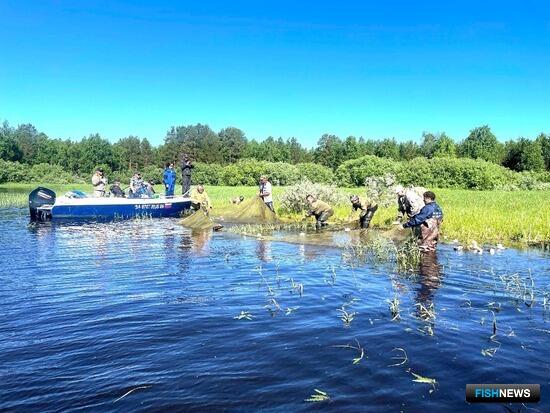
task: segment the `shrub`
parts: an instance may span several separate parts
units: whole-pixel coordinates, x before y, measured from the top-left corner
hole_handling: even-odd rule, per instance
[[[267,175],[270,181],[275,185],[287,185],[295,183],[300,179],[298,169],[294,166],[287,163],[279,162],[271,162],[259,161],[252,159],[247,159],[225,166],[223,169],[221,183],[225,185],[234,186],[242,185],[249,186],[257,185],[261,175]]]
[[[221,185],[223,178],[223,173],[224,169],[220,164],[215,164],[195,163],[194,165],[192,179],[193,183],[199,184],[212,185]],[[181,182],[181,174],[178,174],[178,182]]]
[[[58,165],[52,165],[43,163],[32,166],[28,171],[26,178],[26,182],[32,182],[48,184],[59,184],[82,183],[84,182],[84,180],[73,176]]]
[[[28,166],[20,164],[19,162],[15,162],[0,160],[0,183],[11,182],[28,182],[28,177],[29,173],[28,170]]]
[[[265,165],[265,170],[264,174],[267,175],[271,183],[275,185],[282,186],[290,185],[299,182],[300,178],[298,169],[293,165],[287,163],[281,162],[267,162]],[[259,178],[258,176],[256,180]]]
[[[367,177],[382,176],[389,173],[390,174],[398,175],[402,168],[402,163],[400,162],[371,155],[367,155],[357,159],[346,161],[337,168],[336,173],[336,181],[339,185],[346,186],[362,186]]]
[[[159,167],[154,165],[150,165],[145,167],[140,171],[144,180],[148,181],[152,180],[155,184],[162,183],[163,175],[164,168]]]
[[[345,193],[333,185],[314,183],[307,180],[291,186],[286,189],[280,198],[280,203],[282,208],[290,212],[301,212],[307,209],[306,197],[309,193],[321,200],[326,202],[333,206],[340,205],[344,205],[349,202],[349,200]]]
[[[129,170],[118,170],[120,171],[115,171],[113,172],[109,175],[107,177],[110,184],[116,182],[114,181],[118,181],[121,183],[121,187],[124,188],[128,186],[130,182],[133,172]]]
[[[322,165],[311,163],[300,163],[296,165],[300,181],[307,180],[314,183],[324,183],[328,184],[333,183],[334,179],[334,175],[333,171],[329,168]]]
[[[396,203],[396,197],[394,189],[397,184],[397,180],[395,176],[391,174],[387,174],[380,177],[369,177],[365,179],[366,196],[370,199],[375,201],[379,206],[388,207]]]

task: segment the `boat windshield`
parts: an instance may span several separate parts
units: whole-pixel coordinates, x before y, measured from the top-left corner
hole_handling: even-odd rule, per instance
[[[72,190],[66,193],[65,192],[65,197],[70,198],[86,198],[87,196],[87,194],[79,190]]]

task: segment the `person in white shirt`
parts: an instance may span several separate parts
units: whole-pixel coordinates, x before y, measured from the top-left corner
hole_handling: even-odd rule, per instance
[[[272,192],[272,185],[268,180],[267,176],[263,175],[260,178],[260,186],[259,195],[263,200],[266,205],[272,212],[276,212],[274,210]]]

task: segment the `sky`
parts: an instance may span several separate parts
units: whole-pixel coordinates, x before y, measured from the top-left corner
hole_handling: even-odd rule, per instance
[[[79,139],[95,132],[112,141],[128,135],[147,137],[153,144],[161,144],[170,126],[204,123],[216,131],[228,126],[240,127],[249,138],[296,137],[306,146],[313,146],[323,133],[370,138],[420,139],[422,131],[445,132],[456,140],[463,139],[473,127],[488,124],[500,140],[550,132],[550,1],[385,1],[198,1],[48,1],[0,0],[0,120],[8,120],[10,124],[31,123],[51,137]]]

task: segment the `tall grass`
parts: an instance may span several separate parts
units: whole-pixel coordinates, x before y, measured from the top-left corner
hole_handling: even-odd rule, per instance
[[[442,236],[444,240],[457,240],[467,243],[471,241],[522,245],[550,243],[550,207],[550,191],[476,191],[449,189],[435,189],[437,201],[444,210],[444,222],[442,228]],[[234,187],[220,186],[212,187],[207,185],[206,189],[214,205],[214,214],[223,215],[224,210],[230,208],[229,199],[241,195],[248,198],[257,194],[257,188],[240,186]],[[37,185],[29,184],[1,184],[0,189],[0,208],[13,207],[25,207],[27,203],[27,194]],[[395,220],[397,212],[394,206],[387,208],[380,207],[374,216],[371,224],[373,228],[386,229],[391,227],[391,222]],[[331,221],[340,223],[358,219],[357,214],[351,215],[351,207],[336,207]],[[91,185],[45,185],[60,194],[72,189],[91,191]],[[303,217],[299,214],[291,214],[278,208],[276,213],[286,220],[296,221]],[[284,191],[286,187],[274,187],[275,206],[277,209],[277,199]],[[356,193],[360,195],[364,193],[364,188],[347,188],[343,190],[348,194]],[[158,193],[164,192],[161,184],[154,187]],[[181,193],[181,187],[177,187],[176,193]]]

